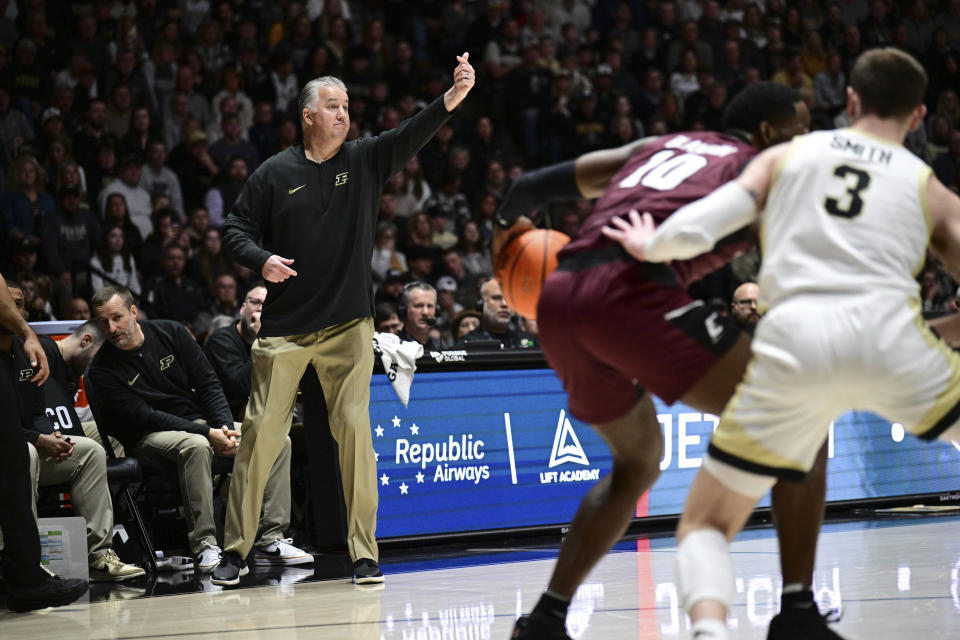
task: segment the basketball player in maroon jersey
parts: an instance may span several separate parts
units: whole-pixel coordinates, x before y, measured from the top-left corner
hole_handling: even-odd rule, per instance
[[[808,131],[809,113],[800,95],[788,87],[766,82],[748,86],[730,102],[724,116],[725,134],[701,131],[672,134],[592,153],[521,176],[507,193],[498,211],[494,245],[494,265],[500,249],[533,225],[522,215],[550,202],[600,198],[575,239],[560,252],[558,269],[546,279],[538,307],[541,346],[569,395],[569,413],[591,425],[609,444],[614,460],[612,472],[597,483],[584,498],[560,550],[550,584],[531,614],[520,617],[512,635],[515,640],[568,639],[564,622],[571,597],[595,564],[625,532],[640,497],[658,479],[662,436],[650,392],[669,404],[679,401],[705,412],[720,414],[743,375],[750,355],[749,338],[732,321],[686,293],[687,286],[718,268],[752,243],[748,236],[730,236],[713,253],[668,265],[638,262],[600,232],[612,218],[635,209],[650,212],[658,224],[682,206],[704,196],[734,177],[758,151]],[[816,543],[825,497],[826,448],[803,484],[779,482],[771,492],[779,539],[784,587],[781,612],[771,621],[770,640],[838,638],[818,612],[811,589]]]

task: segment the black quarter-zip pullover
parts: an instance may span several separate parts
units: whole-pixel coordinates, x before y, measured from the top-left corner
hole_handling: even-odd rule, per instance
[[[106,422],[106,430],[128,448],[132,448],[148,433],[159,431],[184,431],[207,436],[209,429],[225,425],[233,428],[233,418],[221,384],[199,346],[183,325],[171,320],[140,321],[145,340],[139,349],[122,350],[107,342],[94,357],[88,375],[102,404],[99,408]],[[196,423],[196,419],[205,419],[208,425]]]
[[[294,145],[268,159],[250,176],[228,216],[224,230],[225,247],[235,260],[258,273],[271,254],[295,260],[290,266],[299,274],[281,283],[267,283],[268,293],[262,315],[260,337],[300,335],[373,314],[372,252],[381,192],[388,179],[422,148],[450,117],[441,96],[420,112],[379,136],[344,143],[336,155],[319,164],[306,158],[302,144]]]

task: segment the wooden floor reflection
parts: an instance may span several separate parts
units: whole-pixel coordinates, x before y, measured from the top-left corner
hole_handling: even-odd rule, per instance
[[[142,598],[136,587],[111,594],[113,599],[28,614],[0,613],[0,637],[19,640],[150,639],[202,638],[212,640],[274,639],[427,640],[507,640],[517,613],[529,610],[546,584],[553,562],[540,551],[526,559],[523,551],[490,555],[488,564],[423,570],[407,562],[398,574],[385,562],[386,586],[359,588],[346,579],[296,582],[307,574],[278,574],[270,585],[224,591],[205,582],[203,592]],[[925,640],[960,637],[960,517],[897,524],[869,522],[826,526],[820,542],[816,590],[821,609],[839,609],[843,616],[835,629],[849,639],[914,638]],[[642,540],[608,555],[583,586],[571,606],[567,627],[573,639],[688,638],[687,625],[679,610],[673,575],[673,539],[649,542]],[[776,612],[780,583],[776,541],[769,530],[748,533],[733,544],[738,595],[730,620],[736,638],[765,639],[767,622]]]

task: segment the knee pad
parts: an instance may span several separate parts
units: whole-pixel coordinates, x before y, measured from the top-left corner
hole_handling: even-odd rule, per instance
[[[687,613],[698,601],[711,600],[721,603],[728,611],[734,597],[734,581],[732,564],[725,535],[715,529],[700,529],[687,534],[678,547],[676,559],[676,572],[681,605]]]

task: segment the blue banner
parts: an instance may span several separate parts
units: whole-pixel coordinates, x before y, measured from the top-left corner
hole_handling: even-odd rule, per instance
[[[592,428],[567,414],[567,396],[552,369],[416,373],[408,409],[402,406],[385,375],[373,376],[370,410],[377,464],[380,499],[377,537],[381,538],[560,524],[570,522],[584,493],[612,467],[609,450]],[[840,417],[829,431],[828,501],[960,491],[960,451],[946,443],[924,443],[904,433],[902,427],[870,414],[853,412]],[[668,407],[654,397],[664,439],[660,479],[638,506],[638,516],[680,514],[689,485],[701,463],[718,418],[679,404]]]

